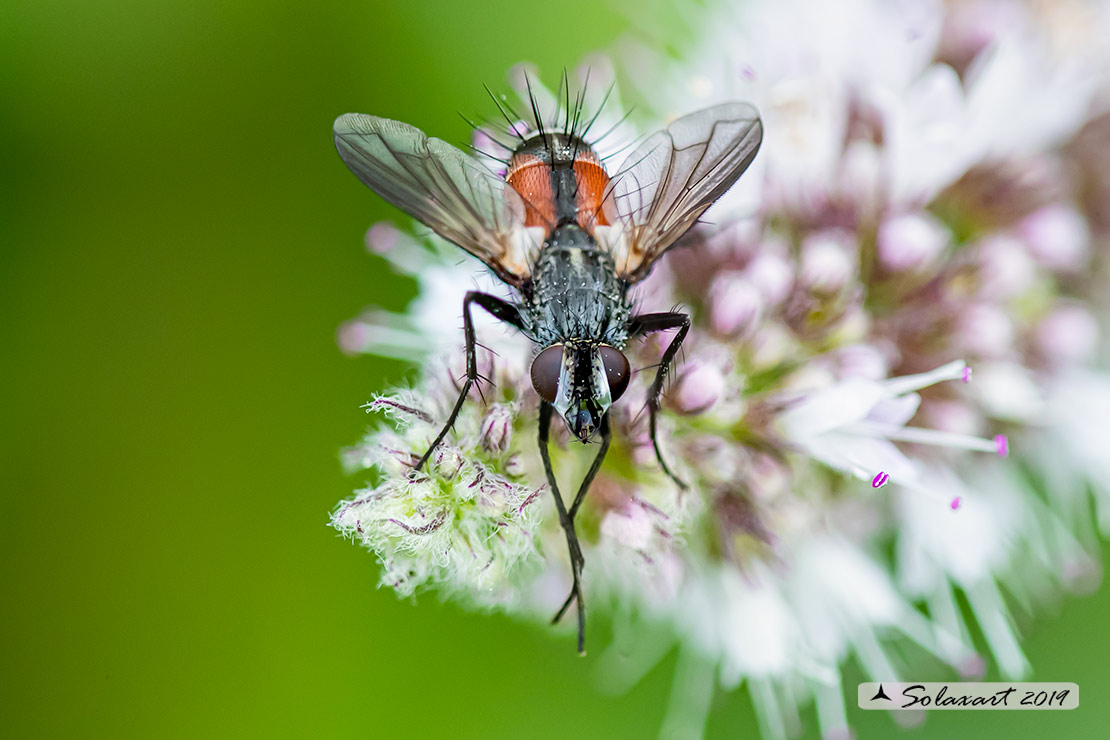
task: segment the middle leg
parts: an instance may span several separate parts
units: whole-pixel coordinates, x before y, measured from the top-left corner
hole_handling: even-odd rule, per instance
[[[630,338],[658,331],[677,328],[678,331],[664,351],[655,376],[648,393],[649,423],[650,436],[657,459],[662,469],[682,490],[687,486],[670,468],[665,461],[658,442],[657,429],[657,414],[659,410],[664,382],[676,355],[690,327],[690,317],[686,314],[675,312],[644,314],[632,317],[629,329]]]

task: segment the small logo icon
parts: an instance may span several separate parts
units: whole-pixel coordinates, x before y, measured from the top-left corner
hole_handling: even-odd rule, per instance
[[[893,701],[885,692],[881,683],[879,686],[877,693],[870,700],[884,699],[888,701]]]

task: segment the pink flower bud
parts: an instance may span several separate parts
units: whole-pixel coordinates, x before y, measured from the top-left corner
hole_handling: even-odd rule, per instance
[[[380,255],[390,251],[396,247],[402,238],[402,234],[396,226],[389,222],[382,221],[375,224],[365,233],[365,246],[369,252]]]
[[[631,549],[639,551],[645,549],[650,545],[654,529],[654,523],[651,516],[641,507],[630,503],[619,510],[610,510],[604,517],[601,524],[601,532],[604,537],[610,538]]]
[[[507,458],[503,464],[503,469],[505,474],[510,477],[518,477],[523,476],[526,471],[524,464],[519,454],[512,454]]]
[[[895,272],[919,269],[929,264],[938,257],[949,241],[949,234],[941,222],[929,214],[923,212],[903,214],[886,219],[880,227],[878,234],[878,255],[880,263],[885,269]]]
[[[886,377],[889,369],[887,361],[883,354],[873,346],[868,344],[856,344],[842,347],[836,354],[836,359],[839,366],[839,377],[843,379],[853,377],[874,380],[880,380]]]
[[[1082,215],[1071,207],[1059,204],[1053,204],[1032,213],[1019,224],[1018,231],[1028,246],[1030,253],[1037,263],[1048,269],[1063,272],[1079,271],[1087,264],[1090,237],[1087,225]]]
[[[983,303],[968,306],[960,316],[956,334],[960,349],[973,356],[996,358],[1004,356],[1012,350],[1014,342],[1014,328],[1010,317],[1000,308],[992,304]]]
[[[691,363],[691,366],[682,373],[671,396],[673,405],[682,413],[691,414],[701,413],[709,409],[718,401],[725,391],[725,381],[721,372],[715,365],[706,363]]]
[[[980,679],[986,674],[987,662],[980,654],[972,654],[960,662],[957,669],[961,677],[969,679]]]
[[[465,463],[464,459],[458,448],[448,445],[441,445],[432,456],[431,463],[437,475],[441,476],[447,479],[452,479],[459,475]]]
[[[338,346],[343,353],[353,355],[365,352],[371,341],[372,329],[360,320],[355,319],[344,322],[338,329],[336,338]]]
[[[478,128],[473,131],[471,138],[471,143],[474,148],[484,152],[492,152],[493,150],[501,148],[491,136],[483,128]]]
[[[801,281],[808,289],[825,293],[836,293],[843,289],[855,275],[854,238],[846,232],[827,231],[813,234],[804,239],[801,250]]]
[[[784,327],[777,323],[764,322],[753,335],[750,341],[750,346],[753,352],[751,360],[755,370],[765,370],[783,361],[792,352],[796,350],[796,343],[792,334]]]
[[[749,333],[761,317],[763,302],[760,294],[750,282],[734,273],[721,276],[714,281],[709,297],[710,322],[714,330],[719,334],[731,337],[741,337]]]
[[[794,281],[794,272],[790,263],[780,255],[770,251],[763,251],[753,258],[744,271],[744,275],[750,283],[761,295],[767,305],[777,305],[787,298]]]
[[[1028,290],[1033,284],[1036,278],[1036,267],[1023,244],[1016,238],[1004,235],[992,235],[978,244],[978,255],[980,283],[979,295],[985,298],[1006,298],[1020,294]]]
[[[1077,364],[1090,360],[1095,353],[1099,334],[1098,324],[1089,311],[1082,307],[1074,305],[1065,305],[1055,309],[1038,324],[1035,333],[1036,346],[1045,358],[1054,363],[1061,365]]]
[[[480,425],[480,434],[482,447],[488,452],[495,454],[499,454],[507,449],[511,442],[512,436],[512,412],[510,407],[504,404],[493,404]]]
[[[503,481],[496,481],[483,477],[476,487],[475,503],[480,511],[487,514],[495,515],[505,512],[507,501],[507,494],[510,490]]]

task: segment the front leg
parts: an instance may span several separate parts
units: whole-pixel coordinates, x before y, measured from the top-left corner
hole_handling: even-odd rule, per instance
[[[521,330],[522,323],[518,308],[512,304],[492,295],[476,291],[469,291],[464,298],[463,306],[464,332],[466,352],[466,378],[458,398],[445,424],[427,451],[415,466],[414,471],[420,471],[435,450],[453,426],[472,385],[477,381],[476,340],[470,309],[472,303],[476,303],[496,318]]]
[[[690,317],[686,314],[675,312],[642,314],[631,318],[629,325],[629,336],[635,337],[658,331],[676,328],[679,329],[664,352],[658,367],[656,375],[649,389],[648,398],[650,436],[657,459],[662,469],[682,490],[687,486],[667,465],[662,455],[657,436],[657,414],[659,409],[664,381],[672,363],[690,327]]]
[[[557,623],[572,603],[577,602],[578,640],[578,652],[584,655],[585,611],[584,601],[581,589],[581,572],[584,565],[584,560],[577,537],[572,516],[568,512],[560,494],[549,455],[549,431],[553,414],[553,407],[547,401],[541,401],[539,416],[539,427],[538,440],[540,453],[548,483],[552,490],[561,524],[564,530],[567,543],[572,571],[572,590],[551,622]]]

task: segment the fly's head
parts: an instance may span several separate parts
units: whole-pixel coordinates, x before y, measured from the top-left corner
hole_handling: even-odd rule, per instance
[[[585,444],[600,427],[612,403],[618,399],[627,388],[631,374],[628,361],[621,351],[610,345],[584,341],[568,341],[544,348],[534,359],[531,368],[531,379],[537,394],[562,416],[572,434]]]

